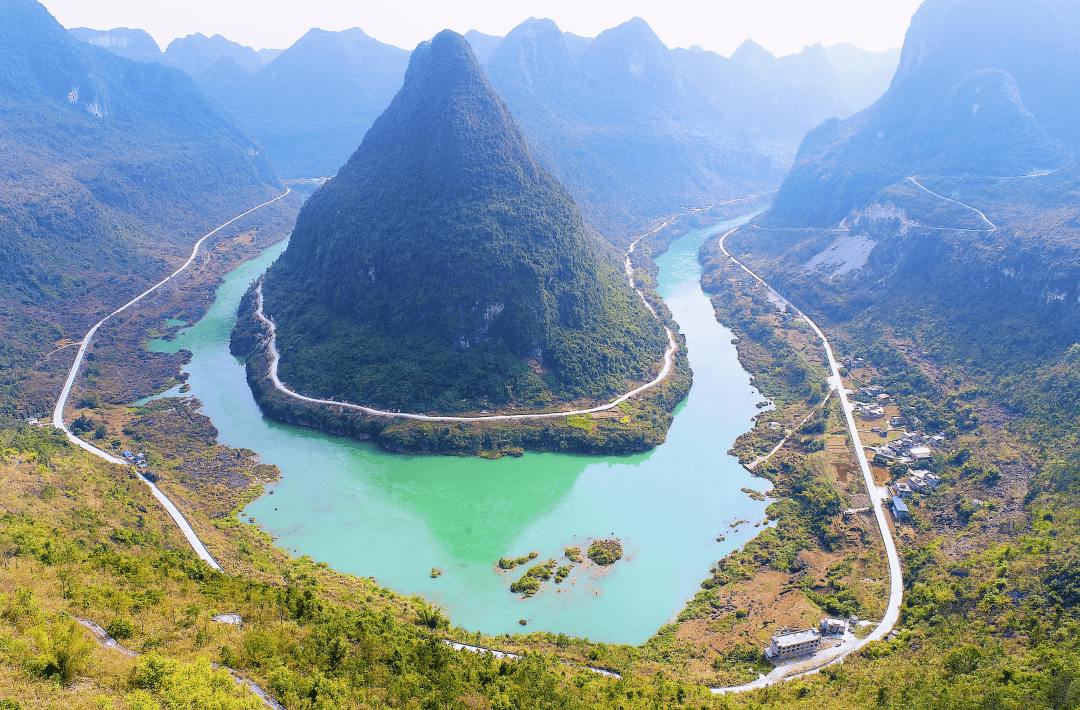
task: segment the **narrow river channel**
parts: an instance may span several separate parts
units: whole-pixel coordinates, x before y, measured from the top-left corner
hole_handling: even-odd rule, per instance
[[[285,248],[281,243],[234,270],[221,285],[209,314],[170,343],[154,340],[150,349],[190,349],[195,356],[186,369],[192,389],[227,445],[250,448],[282,470],[282,480],[244,511],[294,555],[306,554],[343,572],[370,577],[402,594],[418,594],[446,609],[453,624],[491,634],[549,630],[611,643],[641,643],[670,621],[697,592],[711,565],[761,531],[752,525],[763,519],[766,503],[752,501],[741,489],[767,490],[769,482],[753,477],[726,453],[737,436],[747,430],[762,398],[739,363],[730,331],[716,322],[708,297],[700,289],[697,253],[704,241],[752,218],[748,215],[681,236],[658,261],[660,291],[687,338],[695,385],[679,408],[665,444],[646,454],[607,457],[526,453],[523,457],[497,460],[392,454],[371,443],[359,442],[273,421],[261,415],[246,384],[243,365],[227,351],[229,337],[241,294]],[[549,580],[535,597],[523,600],[507,590],[524,568],[498,575],[494,566],[498,558],[538,552],[538,561],[561,557],[565,546],[579,545],[589,537],[620,537],[626,556],[601,576],[577,566],[560,586]],[[429,576],[433,567],[444,571],[438,579]],[[730,522],[749,519],[734,532]]]

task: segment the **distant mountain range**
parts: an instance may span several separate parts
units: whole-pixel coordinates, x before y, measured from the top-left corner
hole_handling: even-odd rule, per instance
[[[706,202],[771,187],[783,177],[804,133],[830,117],[846,117],[879,96],[889,84],[899,50],[874,54],[846,45],[810,47],[798,54],[778,59],[750,41],[728,59],[711,52],[666,48],[642,19],[635,19],[592,39],[561,32],[552,21],[529,19],[503,38],[470,31],[465,37],[522,128],[538,160],[570,187],[590,222],[618,241],[648,220],[690,203]],[[286,177],[331,176],[346,161],[370,125],[400,87],[410,53],[379,42],[355,28],[341,32],[314,30],[260,69],[257,52],[226,40],[195,35],[171,43],[165,53],[154,54],[153,40],[136,30],[74,30],[76,35],[122,54],[181,65],[261,141],[277,170]]]
[[[778,67],[805,64],[801,59],[783,64],[755,45],[748,43],[730,59],[703,50],[668,49],[645,22],[637,17],[590,40],[562,33],[553,21],[530,19],[510,32],[488,57],[485,67],[495,87],[508,102],[541,161],[572,189],[592,222],[617,239],[640,227],[642,219],[669,213],[688,203],[701,203],[767,188],[784,176],[798,142],[805,132],[831,116],[851,113],[847,104],[826,91],[824,79],[809,89],[796,87]]]
[[[1080,183],[1076,157],[1080,142],[1080,94],[1068,88],[1080,84],[1080,5],[1062,0],[1029,3],[1018,0],[926,0],[911,20],[896,76],[887,92],[869,108],[844,121],[833,119],[808,133],[769,213],[732,240],[737,251],[758,255],[789,288],[837,319],[872,319],[877,327],[893,327],[964,359],[1005,367],[1056,353],[1075,342],[1080,324],[1080,203],[1075,199]]]
[[[928,0],[914,16],[897,74],[889,91],[874,106],[845,122],[833,121],[814,131],[804,142],[796,162],[777,199],[772,216],[797,225],[823,225],[840,221],[850,210],[868,204],[878,191],[912,174],[984,177],[1022,175],[1037,169],[1059,167],[1080,141],[1077,118],[1080,98],[1060,88],[1075,80],[1080,48],[1072,45],[1077,35],[1075,4],[1060,2],[1040,3],[1038,11],[1023,12],[1013,0],[947,2]]]
[[[68,31],[76,38],[132,60],[145,62],[153,61],[182,69],[194,79],[199,79],[220,59],[230,59],[245,72],[253,74],[282,53],[280,49],[254,49],[226,39],[219,34],[209,38],[199,33],[176,39],[162,52],[156,41],[146,32],[139,29],[117,28],[106,31],[83,28],[74,28]]]
[[[258,143],[201,92],[192,79],[176,69],[153,63],[137,63],[74,39],[34,0],[0,0],[0,159],[0,301],[5,304],[0,326],[5,346],[35,348],[36,328],[57,328],[74,335],[82,333],[103,309],[119,306],[140,285],[162,277],[206,230],[234,215],[279,193],[283,188]],[[8,307],[19,303],[17,318]],[[4,360],[6,367],[22,355]],[[127,47],[137,52],[137,41]]]
[[[542,407],[554,401],[609,397],[655,376],[666,346],[665,332],[628,284],[613,248],[587,229],[571,194],[535,161],[508,108],[489,83],[464,38],[447,30],[414,50],[402,88],[374,124],[348,163],[304,204],[287,250],[265,276],[266,307],[276,321],[279,341],[290,343],[281,358],[281,378],[308,394],[407,411],[476,411],[496,406]]]
[[[200,79],[201,86],[252,131],[265,147],[276,168],[286,177],[317,177],[334,175],[351,155],[376,117],[386,108],[401,86],[410,52],[378,42],[354,27],[339,33],[313,29],[253,76],[228,57],[220,59]]]

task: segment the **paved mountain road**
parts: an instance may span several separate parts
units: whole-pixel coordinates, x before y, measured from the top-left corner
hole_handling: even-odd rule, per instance
[[[93,337],[102,325],[114,316],[130,308],[183,272],[193,263],[203,243],[222,229],[251,213],[283,198],[292,191],[287,187],[285,193],[254,207],[222,224],[202,237],[195,243],[190,257],[170,275],[103,318],[94,325],[82,340],[70,371],[56,403],[53,414],[53,425],[64,432],[71,443],[111,463],[126,466],[131,465],[128,461],[108,453],[84,441],[73,433],[64,422],[64,411],[72,388]],[[164,493],[152,482],[139,473],[138,478],[150,487],[152,494],[163,506],[180,529],[198,557],[217,570],[223,569],[209,552],[180,511]]]
[[[949,229],[955,229],[958,231],[979,231],[991,233],[998,229],[997,225],[992,222],[983,212],[971,206],[966,204],[939,194],[929,189],[923,185],[913,176],[909,176],[907,179],[918,187],[930,194],[941,199],[958,205],[964,207],[977,213],[988,226],[989,224],[989,229],[981,230],[975,230],[959,228],[946,228]]]
[[[624,394],[608,403],[587,409],[538,413],[473,416],[441,416],[383,410],[342,401],[314,398],[297,393],[281,381],[278,374],[280,355],[276,345],[276,326],[272,319],[265,314],[261,281],[256,289],[256,316],[266,325],[270,332],[266,345],[270,358],[269,376],[275,389],[290,397],[309,404],[334,406],[363,412],[370,415],[382,417],[395,417],[416,420],[439,422],[467,422],[533,420],[585,415],[609,410],[662,382],[670,373],[673,363],[673,356],[678,347],[672,331],[664,325],[668,341],[662,368],[655,379]],[[635,286],[631,256],[637,244],[643,239],[657,232],[680,217],[727,204],[754,199],[759,194],[702,207],[689,209],[668,219],[630,244],[626,254],[624,266],[630,284],[654,318],[660,319],[642,291]]]
[[[811,657],[777,666],[772,672],[747,685],[712,689],[714,693],[740,692],[763,687],[788,679],[815,672],[826,666],[839,661],[868,642],[881,639],[893,629],[898,621],[903,592],[902,570],[897,550],[888,522],[884,504],[888,494],[884,488],[875,485],[854,418],[853,407],[848,398],[831,345],[822,331],[808,316],[782,296],[757,274],[727,251],[724,240],[736,230],[732,229],[720,238],[719,245],[724,254],[733,262],[770,292],[770,300],[777,299],[796,312],[812,329],[821,340],[829,363],[831,374],[829,381],[840,399],[864,482],[870,497],[887,556],[890,576],[890,594],[885,614],[875,629],[864,639],[846,639],[839,647],[818,653]]]

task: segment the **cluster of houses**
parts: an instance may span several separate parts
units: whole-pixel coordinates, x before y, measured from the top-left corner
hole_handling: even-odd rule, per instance
[[[865,365],[865,358],[857,358],[847,355],[846,355],[841,358],[842,365],[849,370],[857,369]]]
[[[869,419],[875,419],[885,416],[884,407],[892,403],[892,397],[885,392],[883,387],[876,385],[869,385],[859,389],[854,392],[860,399],[853,403],[854,415]]]
[[[876,445],[865,445],[866,449],[873,452],[873,463],[888,466],[898,463],[913,466],[927,465],[932,461],[934,448],[943,444],[945,440],[944,434],[929,435],[918,431],[907,431],[908,422],[905,417],[897,415],[889,418],[886,425],[871,427],[871,432],[878,434],[880,438],[887,439],[890,431],[901,430],[899,438]],[[889,486],[890,502],[894,518],[899,521],[905,520],[910,516],[905,500],[917,493],[926,491],[940,484],[940,478],[927,470],[922,469],[912,471]],[[854,391],[856,399],[853,404],[854,415],[873,420],[885,417],[885,407],[893,403],[890,396],[881,385],[868,385]],[[866,363],[863,359],[846,356],[841,361],[849,370],[861,367]]]
[[[841,637],[847,632],[849,620],[833,618],[822,618],[818,627],[802,630],[797,628],[785,627],[772,637],[770,645],[764,650],[765,657],[774,663],[787,659],[809,655],[815,653],[819,648],[824,638],[831,637]]]
[[[937,475],[925,470],[910,471],[908,476],[897,479],[889,488],[891,498],[890,503],[894,517],[898,521],[905,521],[909,516],[909,510],[904,500],[910,497],[915,493],[924,492],[938,485],[941,479]]]
[[[141,471],[145,471],[148,465],[145,458],[145,454],[143,452],[133,453],[129,450],[124,450],[122,453],[123,457],[131,464]]]
[[[935,474],[926,470],[909,471],[908,476],[897,479],[890,487],[890,492],[893,496],[903,498],[909,498],[915,493],[925,492],[939,484],[941,479]]]
[[[941,445],[945,439],[942,434],[928,435],[921,432],[911,432],[904,430],[899,438],[879,446],[865,446],[874,453],[874,462],[883,465],[890,465],[894,463],[911,464],[927,463],[931,461],[933,456],[932,447]]]

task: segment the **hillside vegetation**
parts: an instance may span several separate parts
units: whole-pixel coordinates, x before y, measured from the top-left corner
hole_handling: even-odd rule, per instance
[[[201,93],[184,73],[158,64],[133,62],[74,39],[34,0],[2,0],[0,8],[0,150],[0,386],[4,391],[0,408],[13,413],[19,396],[23,412],[40,414],[43,403],[20,389],[42,357],[71,337],[79,338],[103,315],[170,273],[190,252],[192,244],[214,226],[284,190],[256,142]]]

